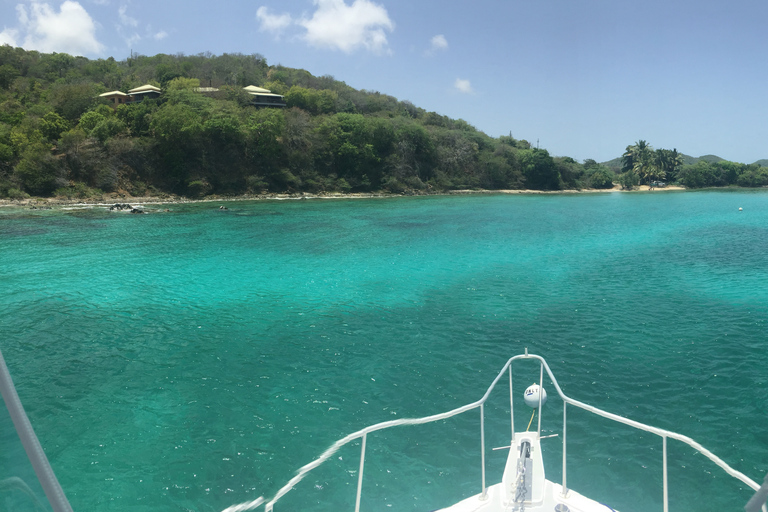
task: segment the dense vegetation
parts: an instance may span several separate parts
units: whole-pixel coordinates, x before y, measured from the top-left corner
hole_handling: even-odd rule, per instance
[[[618,171],[589,159],[582,164],[569,157],[553,157],[546,151],[511,136],[489,137],[462,120],[454,120],[377,92],[355,90],[330,76],[316,77],[303,70],[268,65],[261,55],[138,56],[118,63],[114,58],[94,60],[62,54],[46,54],[0,45],[0,197],[52,196],[85,197],[111,192],[139,195],[170,193],[194,197],[207,195],[277,192],[435,192],[456,189],[549,189],[612,188]],[[662,163],[648,145],[646,150],[626,155],[621,182],[627,187],[655,179],[677,180],[688,186],[738,185],[761,186],[768,184],[768,177],[759,166],[717,162],[683,166]],[[126,91],[148,83],[163,88],[158,99],[123,105],[114,110],[98,94],[115,90]],[[243,86],[260,85],[286,97],[287,109],[256,108]],[[218,88],[218,92],[197,92],[200,86]]]
[[[305,71],[270,65],[259,55],[140,56],[120,63],[111,58],[95,60],[61,54],[46,54],[6,46],[0,47],[0,197],[64,195],[82,196],[117,191],[135,195],[169,193],[191,196],[268,192],[379,191],[439,191],[470,188],[499,189],[531,188],[548,190],[612,186],[613,173],[593,162],[585,166],[568,157],[553,158],[545,149],[532,148],[528,142],[510,137],[491,138],[462,120],[453,120],[377,92],[358,91],[329,76],[316,77]],[[112,90],[126,91],[147,83],[161,87],[164,93],[157,99],[111,108],[97,95]],[[243,86],[258,85],[285,96],[288,109],[253,108]],[[198,85],[220,89],[215,93],[195,92]]]
[[[676,150],[659,149],[655,150],[643,140],[627,147],[621,161],[621,173],[618,180],[624,188],[630,188],[640,183],[650,184],[663,181],[677,183],[689,188],[718,187],[725,186],[758,187],[768,186],[768,168],[762,167],[760,163],[746,164],[727,161],[713,155],[709,155],[695,159],[681,154]]]

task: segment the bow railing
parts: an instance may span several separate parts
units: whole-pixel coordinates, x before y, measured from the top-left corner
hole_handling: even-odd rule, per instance
[[[265,504],[265,512],[272,512],[276,503],[300,482],[306,475],[326,461],[342,447],[357,439],[361,439],[361,452],[355,506],[355,512],[359,512],[362,492],[367,439],[369,433],[401,426],[426,424],[447,419],[476,409],[480,409],[481,469],[480,499],[487,496],[485,457],[485,403],[506,372],[509,376],[510,412],[510,423],[512,440],[514,436],[514,421],[512,363],[517,360],[536,360],[540,362],[540,370],[539,383],[542,383],[545,370],[563,404],[562,461],[562,496],[567,495],[567,409],[569,405],[616,422],[659,436],[662,440],[663,494],[663,512],[669,512],[667,470],[668,466],[667,439],[675,439],[693,448],[713,462],[728,474],[744,483],[760,495],[762,487],[747,476],[731,467],[725,462],[691,438],[671,431],[647,425],[597,408],[571,398],[564,394],[547,363],[541,356],[529,354],[526,349],[525,354],[518,355],[509,359],[480,399],[464,406],[442,413],[419,418],[392,420],[375,424],[350,434],[334,443],[316,459],[303,467],[268,501],[261,497],[254,500],[229,507],[221,512],[244,512]],[[539,414],[537,428],[541,435],[541,414]],[[758,509],[767,512],[766,504],[761,503]],[[541,409],[543,393],[539,393],[539,410]]]

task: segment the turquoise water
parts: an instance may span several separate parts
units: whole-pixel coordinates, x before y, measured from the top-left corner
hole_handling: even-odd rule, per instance
[[[636,420],[689,435],[758,482],[768,470],[768,352],[768,192],[748,192],[482,196],[339,200],[237,202],[222,212],[212,203],[150,207],[151,215],[129,215],[98,208],[41,211],[0,208],[0,345],[37,434],[75,510],[212,511],[274,492],[333,441],[370,423],[437,413],[478,399],[507,359],[527,348],[547,359],[566,394]],[[438,424],[377,434],[369,437],[363,504],[365,510],[433,510],[479,491],[479,418],[475,414]],[[569,486],[622,511],[661,510],[661,440],[573,410],[569,415]],[[679,510],[741,509],[751,493],[691,449],[670,440],[670,505]],[[277,504],[276,510],[353,510],[359,447],[351,445]],[[506,453],[489,448],[508,445],[507,398],[500,392],[486,414],[489,483],[498,482]],[[543,441],[549,479],[560,479],[560,440]],[[558,432],[562,424],[561,401],[551,397],[543,417],[545,431]],[[522,364],[518,390],[536,380],[536,367]],[[524,428],[530,413],[520,408],[517,428]]]

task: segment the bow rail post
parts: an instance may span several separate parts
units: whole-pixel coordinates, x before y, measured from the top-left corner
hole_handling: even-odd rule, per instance
[[[514,408],[512,372],[511,364],[509,364],[509,381],[510,403],[510,415],[511,435],[511,439],[513,443],[514,437],[515,432],[514,427]]]
[[[481,500],[487,499],[486,481],[485,466],[485,442],[484,419],[484,403],[481,403],[480,408],[480,415],[481,437],[481,460],[482,472],[481,470],[482,487]]]
[[[663,452],[663,508],[664,512],[668,512],[668,468],[667,445],[667,436],[662,434]]]
[[[562,447],[563,452],[562,465],[562,497],[567,497],[566,469],[566,465],[567,457],[566,453],[567,451],[566,434],[567,430],[566,428],[567,420],[566,412],[567,402],[563,401],[563,408]]]
[[[359,470],[357,491],[356,498],[355,512],[359,512],[360,508],[361,495],[363,479],[363,475],[365,460],[365,455],[367,436],[367,432],[362,437],[362,442],[360,463]]]
[[[542,400],[544,392],[543,383],[544,366],[543,361],[540,365],[539,391],[538,414],[538,426],[537,428],[539,437],[541,437],[541,428],[542,406]]]

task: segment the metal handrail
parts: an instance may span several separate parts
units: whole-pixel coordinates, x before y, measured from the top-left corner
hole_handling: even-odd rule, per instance
[[[72,512],[72,509],[55,475],[34,431],[17,393],[7,366],[0,351],[0,394],[4,402],[23,447],[48,500],[54,512]],[[26,486],[22,480],[22,485]]]
[[[739,480],[757,492],[761,486],[742,473],[732,468],[725,462],[691,438],[674,432],[644,424],[594,407],[566,396],[561,389],[551,370],[543,357],[527,353],[527,348],[525,353],[510,358],[493,381],[481,399],[450,411],[420,418],[392,420],[375,424],[348,435],[334,443],[315,460],[301,468],[265,505],[265,512],[272,512],[275,503],[292,489],[311,471],[326,461],[343,446],[362,437],[362,443],[355,512],[359,512],[364,469],[367,434],[377,431],[404,425],[418,425],[443,420],[477,408],[481,408],[481,500],[486,498],[485,462],[484,404],[505,372],[509,370],[510,406],[510,419],[512,426],[512,435],[514,439],[514,425],[511,364],[517,359],[530,359],[537,360],[541,363],[539,384],[541,385],[545,369],[563,404],[563,458],[562,489],[563,495],[567,494],[566,477],[566,426],[567,422],[566,407],[569,404],[605,418],[660,436],[663,444],[663,498],[664,512],[668,512],[667,453],[667,438],[676,439],[695,449],[724,470],[729,475]],[[264,503],[264,498],[260,498],[226,508],[221,512],[243,512],[254,509]],[[538,432],[541,433],[541,415],[539,415]],[[540,392],[539,401],[540,410],[542,397]],[[761,511],[768,512],[764,504]]]

